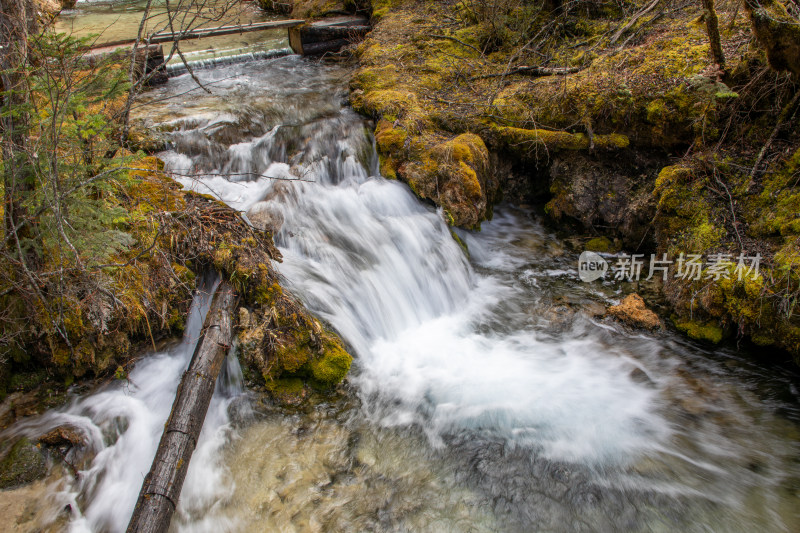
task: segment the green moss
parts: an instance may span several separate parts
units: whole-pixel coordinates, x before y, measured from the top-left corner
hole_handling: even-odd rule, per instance
[[[461,248],[467,256],[468,257],[470,256],[469,251],[467,243],[462,239],[459,236],[455,231],[451,229],[450,232],[452,237]]]
[[[276,363],[274,375],[280,375],[285,372],[290,374],[298,371],[312,359],[314,352],[308,331],[300,330],[295,332],[292,336],[284,340],[282,345],[275,349]]]
[[[402,4],[404,0],[371,0],[372,10],[372,16],[375,21],[379,21],[388,15],[392,9]]]
[[[26,438],[22,438],[14,444],[0,463],[0,489],[12,488],[30,483],[45,476],[47,472],[46,461],[40,449]]]
[[[719,343],[723,339],[724,333],[723,329],[717,325],[712,323],[703,324],[689,320],[687,321],[679,321],[675,323],[676,327],[693,339],[707,341],[713,343]]]
[[[800,235],[800,191],[797,181],[797,177],[800,173],[800,148],[775,172],[768,175],[756,206],[758,218],[754,221],[756,230],[763,234],[778,234],[786,236]]]
[[[270,379],[269,376],[265,376],[267,390],[277,396],[298,396],[303,394],[305,385],[302,379],[294,377],[286,378]]]
[[[379,157],[379,167],[381,175],[385,178],[393,180],[397,179],[398,164],[392,156],[388,156],[381,154]]]
[[[569,150],[582,150],[589,149],[593,141],[595,149],[620,149],[627,148],[630,142],[627,136],[618,134],[594,135],[591,142],[588,136],[583,133],[570,133],[563,131],[554,131],[539,129],[527,129],[512,127],[497,127],[495,129],[506,144],[510,147],[523,152],[529,152],[538,148],[543,148],[548,151]]]
[[[379,150],[384,153],[391,153],[403,150],[408,139],[408,133],[402,129],[393,127],[392,123],[382,118],[376,126],[375,136],[377,145]]]
[[[177,308],[174,308],[169,311],[169,316],[167,320],[167,325],[170,330],[177,332],[181,332],[185,329],[186,321],[186,315]]]
[[[315,382],[327,387],[335,385],[339,383],[343,380],[350,368],[352,358],[344,348],[339,340],[332,337],[326,337],[323,342],[322,354],[311,362],[310,366],[311,374]]]
[[[654,195],[658,196],[669,187],[685,182],[691,175],[691,169],[685,167],[680,165],[673,165],[662,168],[655,182],[655,188]]]
[[[611,240],[606,237],[596,237],[591,239],[586,243],[585,248],[586,250],[591,251],[605,253],[610,253],[618,251],[614,245]]]
[[[31,372],[24,372],[16,373],[11,376],[7,387],[11,390],[30,390],[41,384],[47,379],[47,374],[43,369]]]
[[[409,92],[392,89],[381,89],[377,90],[370,90],[354,100],[354,107],[375,116],[390,115],[407,115],[419,110],[419,106],[413,93]]]
[[[390,89],[396,86],[398,81],[398,68],[393,64],[363,68],[354,75],[351,84],[351,88],[369,91],[385,89]]]
[[[265,276],[265,281],[256,287],[254,298],[255,302],[261,305],[271,305],[275,300],[283,295],[283,291],[278,282]]]

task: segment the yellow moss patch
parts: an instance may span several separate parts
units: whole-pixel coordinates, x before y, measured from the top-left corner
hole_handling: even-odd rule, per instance
[[[402,129],[393,127],[393,124],[382,118],[377,125],[375,133],[376,142],[380,151],[387,153],[395,152],[403,149],[408,138],[408,133]]]
[[[704,324],[689,320],[691,321],[680,321],[675,324],[677,328],[685,333],[693,339],[706,341],[714,343],[719,343],[723,339],[724,331],[720,326],[712,323]]]
[[[627,136],[618,134],[596,135],[590,140],[588,136],[583,133],[570,133],[562,131],[554,131],[539,129],[527,129],[512,127],[496,127],[495,130],[507,145],[521,151],[527,151],[534,150],[538,147],[553,151],[562,150],[581,150],[590,148],[592,140],[596,149],[620,149],[627,148],[630,142]]]
[[[332,337],[326,337],[323,341],[323,347],[321,355],[310,363],[311,375],[315,381],[325,386],[332,386],[338,384],[343,380],[350,368],[352,358],[344,348],[339,340]]]

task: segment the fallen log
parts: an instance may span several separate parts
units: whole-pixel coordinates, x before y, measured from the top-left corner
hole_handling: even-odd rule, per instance
[[[183,376],[171,411],[150,470],[144,480],[135,509],[127,529],[127,533],[164,533],[169,529],[171,518],[176,508],[191,457],[196,445],[215,388],[216,380],[229,349],[232,334],[231,317],[235,302],[235,296],[230,284],[222,283],[214,297],[188,369]]]
[[[589,65],[578,67],[551,67],[529,66],[518,66],[506,71],[502,73],[496,73],[476,76],[472,79],[482,79],[498,77],[503,77],[516,74],[532,76],[533,77],[543,77],[561,75],[566,75],[576,73],[582,70]]]

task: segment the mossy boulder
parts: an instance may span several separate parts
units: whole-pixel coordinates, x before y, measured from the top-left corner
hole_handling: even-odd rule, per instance
[[[486,217],[498,184],[489,167],[489,153],[483,141],[478,135],[467,133],[436,144],[424,151],[419,159],[410,161],[399,169],[399,174],[409,185],[416,194],[422,198],[433,200],[450,214],[452,224],[460,227],[477,228]]]
[[[344,348],[340,340],[330,336],[323,339],[321,354],[311,360],[310,365],[311,375],[315,382],[327,387],[335,385],[341,382],[349,371],[352,360],[351,356]]]
[[[45,477],[47,473],[47,461],[41,449],[26,438],[22,438],[12,445],[0,462],[0,489],[12,488],[24,485]]]
[[[267,304],[257,305],[251,309],[239,308],[237,325],[240,351],[243,362],[256,375],[262,376],[267,390],[276,397],[295,396],[294,387],[286,388],[290,385],[306,384],[325,389],[338,385],[345,377],[349,370],[352,358],[337,335],[326,328],[288,295],[284,294]]]
[[[750,16],[754,31],[760,45],[764,47],[771,67],[778,71],[787,70],[800,77],[800,22],[796,16],[791,16],[786,6],[777,0],[761,0],[756,3],[745,2],[745,8]]]

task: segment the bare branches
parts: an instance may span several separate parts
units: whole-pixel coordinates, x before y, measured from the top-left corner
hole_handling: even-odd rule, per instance
[[[482,51],[472,45],[468,44],[463,41],[451,36],[438,34],[431,35],[433,38],[450,40],[473,50],[483,57],[484,54]]]
[[[775,126],[766,142],[759,152],[753,167],[749,175],[748,189],[753,182],[754,178],[758,171],[764,158],[779,132],[786,122],[792,120],[797,111],[797,105],[800,100],[800,91],[797,91],[792,99],[779,116]]]
[[[612,45],[627,31],[636,24],[637,21],[642,17],[646,15],[651,11],[659,4],[660,0],[654,0],[640,11],[631,17],[628,22],[617,30],[612,36],[609,43]]]

